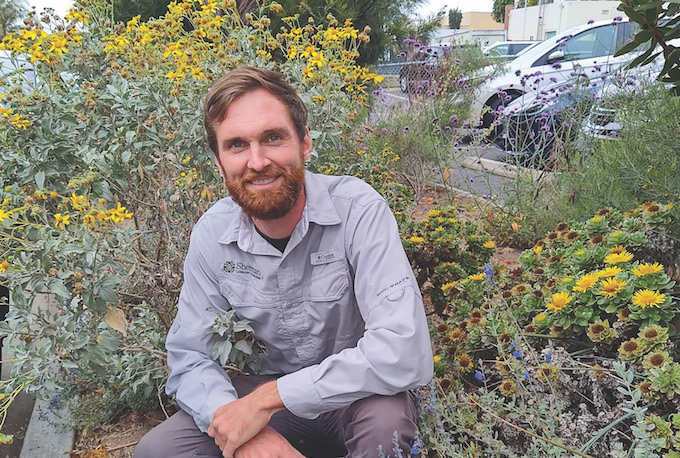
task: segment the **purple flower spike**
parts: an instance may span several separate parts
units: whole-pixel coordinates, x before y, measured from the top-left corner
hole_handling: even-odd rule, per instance
[[[475,373],[475,379],[479,380],[477,381],[482,381],[484,380],[484,376],[482,372],[478,370]]]
[[[592,19],[588,21],[587,24],[590,25],[594,23],[595,21]]]

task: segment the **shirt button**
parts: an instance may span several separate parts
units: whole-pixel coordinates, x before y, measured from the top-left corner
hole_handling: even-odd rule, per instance
[[[288,264],[286,261],[283,261],[280,265],[281,268],[283,269],[287,268]]]
[[[285,308],[289,309],[293,308],[294,304],[292,303],[286,303],[285,306]]]

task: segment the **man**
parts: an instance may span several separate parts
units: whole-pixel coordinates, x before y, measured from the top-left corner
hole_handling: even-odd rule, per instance
[[[405,451],[416,434],[417,407],[410,390],[431,380],[434,364],[420,292],[401,244],[395,221],[384,199],[366,184],[352,177],[328,177],[305,172],[304,164],[312,148],[307,122],[307,110],[293,88],[276,72],[245,66],[226,75],[213,86],[204,102],[204,119],[208,140],[231,196],[216,203],[195,225],[187,254],[177,316],[166,340],[170,373],[166,391],[175,397],[182,410],[146,435],[136,449],[134,457],[329,457],[333,456],[376,457],[379,446],[392,454],[394,433]],[[267,348],[260,375],[229,377],[211,355],[216,335],[205,335],[216,315],[233,309],[241,319],[249,319],[255,335]]]

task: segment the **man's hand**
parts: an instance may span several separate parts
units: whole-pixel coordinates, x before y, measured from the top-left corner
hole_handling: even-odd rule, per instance
[[[251,439],[236,450],[234,454],[234,458],[305,458],[288,441],[270,426],[267,426]]]
[[[278,392],[276,380],[262,385],[246,396],[218,408],[208,429],[208,434],[215,439],[216,443],[221,450],[225,458],[233,458],[236,450],[254,437],[266,427],[273,414],[284,407]]]

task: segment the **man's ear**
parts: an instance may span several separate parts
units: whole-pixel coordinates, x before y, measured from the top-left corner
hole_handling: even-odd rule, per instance
[[[311,154],[312,148],[312,144],[309,130],[307,127],[306,130],[305,135],[302,141],[302,150],[304,154],[304,158],[306,160],[304,161],[309,160]]]

